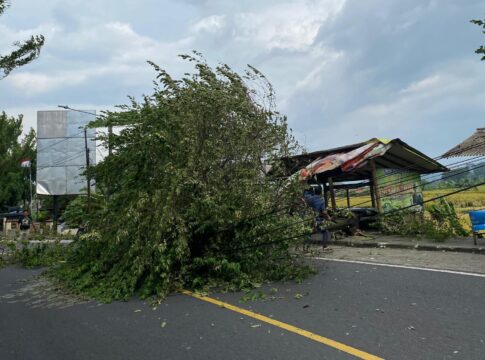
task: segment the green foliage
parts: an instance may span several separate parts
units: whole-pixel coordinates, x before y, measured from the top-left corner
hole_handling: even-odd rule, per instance
[[[22,141],[19,140],[22,133],[22,115],[17,118],[7,116],[4,111],[0,115],[0,168],[2,171],[0,178],[0,212],[3,206],[8,205],[17,205],[21,200],[29,198],[29,186],[31,186],[29,179],[29,169],[20,167],[21,160],[25,158],[32,158],[32,168],[35,169],[35,155],[36,137],[35,132],[32,128]],[[35,180],[35,171],[32,176]]]
[[[6,266],[10,263],[10,255],[15,251],[15,247],[14,242],[6,240],[0,233],[0,269]]]
[[[58,243],[50,244],[29,245],[25,242],[20,250],[17,250],[14,254],[12,262],[14,262],[24,267],[28,268],[50,266],[55,265],[65,260],[69,251],[69,247],[66,245],[62,245]]]
[[[23,42],[15,42],[14,45],[17,49],[6,55],[0,55],[0,70],[3,74],[0,79],[6,77],[10,72],[16,68],[27,64],[34,60],[39,56],[41,47],[44,45],[45,39],[43,35],[35,35]],[[6,0],[0,0],[0,15],[2,15],[9,5]]]
[[[485,19],[483,20],[471,20],[471,23],[475,24],[481,27],[482,27],[483,31],[482,31],[485,35]],[[485,46],[481,45],[478,49],[475,50],[475,53],[480,54],[482,55],[481,60],[484,61],[485,61]]]
[[[63,218],[66,223],[69,227],[77,227],[85,220],[86,216],[87,199],[83,196],[78,196],[68,204],[63,214]]]
[[[3,239],[0,238],[0,268],[7,265],[16,264],[27,268],[49,266],[55,265],[64,260],[70,250],[69,245],[62,245],[58,242],[30,244],[26,241],[20,242]],[[45,240],[45,238],[38,237],[38,240]],[[33,238],[29,236],[29,240],[33,240]]]
[[[379,221],[380,228],[383,233],[397,235],[413,237],[422,237],[432,239],[439,241],[443,241],[451,237],[464,236],[470,235],[462,226],[452,204],[442,198],[438,202],[431,205],[426,209],[430,216],[428,217],[418,212],[398,212],[383,216]]]
[[[430,214],[433,220],[437,223],[437,227],[441,229],[447,229],[451,236],[468,236],[469,232],[465,230],[460,221],[458,217],[453,204],[447,201],[442,197],[437,203],[433,203],[427,210]]]
[[[104,119],[97,120],[92,126],[125,126],[119,134],[99,136],[101,141],[111,143],[114,153],[91,169],[91,175],[96,181],[98,191],[105,195],[105,204],[90,220],[90,233],[81,237],[66,264],[51,273],[74,290],[103,300],[126,299],[136,292],[143,296],[163,296],[182,287],[205,289],[216,286],[232,289],[248,288],[267,280],[302,278],[310,272],[289,251],[308,232],[311,221],[288,211],[300,194],[298,184],[283,180],[278,158],[292,154],[298,146],[288,132],[286,118],[275,111],[272,87],[260,72],[250,66],[242,77],[225,65],[212,68],[197,54],[182,57],[195,65],[196,72],[177,81],[156,65],[152,64],[157,72],[157,84],[153,96],[145,96],[142,102],[132,101],[130,105],[122,106],[120,112],[108,112]],[[272,166],[271,176],[264,175],[268,165]]]
[[[104,209],[104,198],[102,195],[95,193],[91,193],[91,209],[89,215],[87,209],[87,196],[78,196],[71,200],[67,205],[63,213],[62,214],[62,218],[66,223],[69,227],[74,228],[78,227],[83,224],[86,224],[90,222],[89,220],[96,217],[101,216]]]
[[[242,302],[254,301],[265,300],[267,299],[267,295],[263,292],[261,291],[258,291],[254,292],[246,292],[239,301],[239,302],[243,303]]]

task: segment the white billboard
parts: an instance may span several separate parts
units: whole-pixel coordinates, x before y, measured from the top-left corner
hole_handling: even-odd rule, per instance
[[[87,185],[86,179],[82,174],[86,166],[86,157],[84,127],[91,121],[95,119],[95,111],[89,110],[82,112],[67,110],[55,110],[51,111],[37,111],[37,194],[44,195],[66,195],[85,194]],[[87,129],[87,143],[89,155],[89,161],[92,166],[96,163],[96,154],[95,129]]]

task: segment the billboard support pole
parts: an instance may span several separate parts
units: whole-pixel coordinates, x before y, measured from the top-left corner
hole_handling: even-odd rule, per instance
[[[57,233],[58,217],[58,195],[53,195],[53,229],[54,233]]]
[[[90,167],[89,158],[89,150],[87,142],[87,130],[85,126],[84,131],[85,152],[86,156],[86,167],[87,175],[86,173],[87,187],[87,213],[90,213],[91,205],[91,191],[90,184],[89,165]]]
[[[32,200],[33,202],[32,187],[32,162],[30,162],[29,167],[29,179],[30,197],[30,216],[33,216],[33,205]]]

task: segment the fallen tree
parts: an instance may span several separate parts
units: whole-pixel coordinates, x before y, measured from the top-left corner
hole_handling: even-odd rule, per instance
[[[104,204],[89,215],[89,232],[74,244],[72,253],[65,263],[50,273],[73,290],[104,300],[126,299],[136,292],[142,296],[162,296],[184,287],[195,289],[222,286],[231,289],[248,288],[267,280],[295,279],[307,275],[310,269],[301,264],[290,249],[310,231],[308,218],[290,209],[301,196],[298,183],[290,183],[283,178],[276,159],[293,154],[298,145],[289,133],[286,118],[275,111],[273,88],[260,72],[250,66],[242,77],[225,65],[211,68],[199,54],[182,57],[195,65],[196,72],[177,80],[153,63],[157,78],[154,94],[122,107],[119,112],[109,112],[92,126],[124,126],[118,135],[100,135],[100,140],[113,149],[113,153],[91,170],[90,176],[95,179],[98,191],[104,194]],[[271,176],[264,175],[271,165]]]

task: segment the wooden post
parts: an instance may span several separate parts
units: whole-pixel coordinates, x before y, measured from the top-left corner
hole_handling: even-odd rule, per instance
[[[335,193],[333,185],[333,180],[330,176],[328,179],[328,180],[330,192],[332,208],[335,209],[336,209],[336,202]]]
[[[352,207],[350,205],[350,192],[348,188],[347,187],[346,192],[347,204],[347,208],[348,208]]]
[[[325,208],[328,208],[329,203],[328,199],[329,201],[329,192],[328,187],[326,183],[326,181],[324,181],[324,196]]]
[[[372,181],[374,190],[375,200],[377,207],[378,212],[382,214],[382,209],[380,196],[379,187],[377,180],[376,168],[374,159],[371,159],[370,162],[372,173]]]
[[[377,208],[376,207],[375,195],[374,186],[372,182],[372,179],[371,179],[369,187],[370,189],[370,194],[372,206],[373,208]]]

